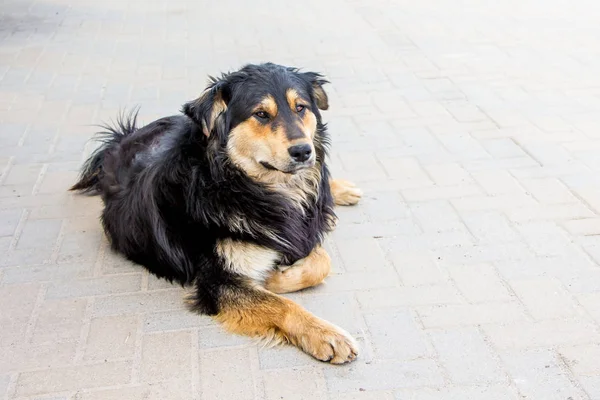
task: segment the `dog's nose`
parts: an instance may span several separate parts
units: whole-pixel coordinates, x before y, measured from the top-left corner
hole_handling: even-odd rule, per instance
[[[303,162],[309,159],[313,150],[309,144],[303,144],[301,145],[296,145],[288,148],[288,152],[293,159],[298,162]]]

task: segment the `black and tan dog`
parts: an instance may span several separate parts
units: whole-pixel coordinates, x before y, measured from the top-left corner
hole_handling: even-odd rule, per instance
[[[330,272],[330,258],[321,245],[324,235],[335,226],[334,204],[347,205],[356,203],[362,194],[349,182],[331,180],[325,161],[328,136],[319,111],[329,107],[321,75],[268,63],[250,66],[213,80],[201,97],[184,105],[183,114],[160,119],[140,128],[136,128],[136,113],[119,120],[116,127],[106,127],[103,144],[86,162],[79,181],[71,189],[101,195],[105,205],[101,220],[113,248],[159,277],[195,287],[189,300],[193,310],[213,316],[232,332],[296,345],[319,360],[342,364],[357,357],[357,346],[353,338],[343,330],[313,315],[295,303],[277,294],[295,291],[321,283]]]

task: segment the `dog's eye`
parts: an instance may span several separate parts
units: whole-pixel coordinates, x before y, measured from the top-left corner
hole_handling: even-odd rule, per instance
[[[305,110],[306,106],[302,105],[296,105],[296,111],[299,113]]]
[[[254,114],[254,115],[260,119],[268,119],[269,116],[267,112],[263,111],[259,111]]]

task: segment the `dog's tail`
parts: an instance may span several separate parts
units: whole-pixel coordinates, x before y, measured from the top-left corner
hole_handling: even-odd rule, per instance
[[[118,115],[115,123],[99,125],[104,130],[97,133],[96,138],[101,144],[90,156],[84,164],[80,173],[79,180],[68,190],[85,193],[98,194],[100,181],[103,174],[103,167],[104,157],[107,151],[115,147],[122,141],[124,137],[131,134],[137,130],[137,119],[139,107],[126,114],[125,112]]]

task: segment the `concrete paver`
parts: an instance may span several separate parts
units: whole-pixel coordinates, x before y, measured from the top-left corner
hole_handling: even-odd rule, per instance
[[[600,7],[597,1],[385,0],[276,1],[134,0],[0,0],[0,363],[0,398],[25,400],[160,399],[397,399],[600,399],[600,393],[600,141]],[[114,118],[121,108],[140,105],[142,122],[172,114],[202,91],[208,75],[239,68],[243,63],[271,61],[326,73],[331,109],[325,114],[333,140],[330,166],[335,175],[356,182],[366,193],[361,205],[339,210],[340,223],[325,245],[332,255],[334,273],[323,286],[289,296],[319,315],[339,323],[357,336],[363,351],[355,364],[339,367],[322,364],[292,348],[262,348],[251,340],[227,335],[208,318],[189,314],[181,302],[183,290],[158,280],[109,251],[98,221],[101,200],[66,193],[91,145],[92,125]]]

